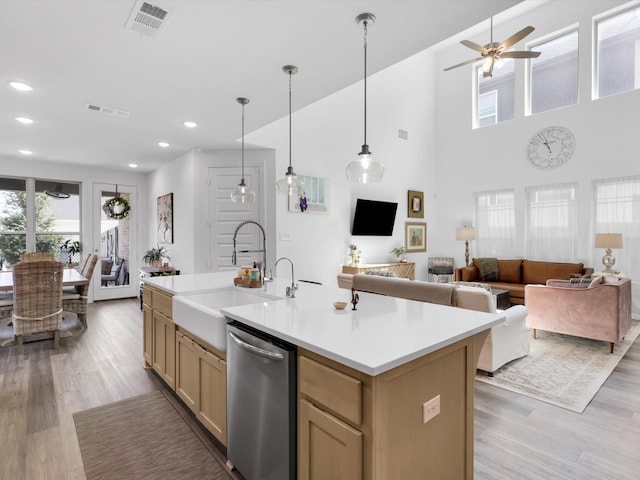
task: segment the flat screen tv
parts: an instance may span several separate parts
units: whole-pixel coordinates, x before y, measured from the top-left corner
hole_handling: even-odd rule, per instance
[[[358,198],[356,204],[351,234],[361,236],[392,236],[397,208],[397,203],[362,199]]]

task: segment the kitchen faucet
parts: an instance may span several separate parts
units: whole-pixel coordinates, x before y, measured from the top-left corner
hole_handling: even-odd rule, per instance
[[[287,257],[281,257],[275,262],[274,269],[281,260],[288,260],[291,264],[291,282],[292,280],[291,286],[286,288],[286,296],[290,298],[295,298],[295,292],[298,288],[298,286],[295,282],[294,271],[294,265],[291,259]]]
[[[263,281],[266,282],[271,280],[271,278],[268,278],[266,274],[267,273],[266,264],[267,255],[266,250],[266,236],[264,228],[257,222],[252,220],[248,220],[239,224],[236,228],[233,235],[233,243],[232,264],[237,266],[237,253],[248,253],[263,252],[262,272],[263,270]],[[258,250],[236,250],[236,239],[239,229],[247,224],[254,224],[261,230],[263,238],[263,248]]]

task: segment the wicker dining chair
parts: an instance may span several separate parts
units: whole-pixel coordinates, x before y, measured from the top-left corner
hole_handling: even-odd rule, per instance
[[[84,329],[87,329],[87,320],[86,316],[87,312],[87,304],[89,289],[94,270],[98,259],[98,256],[94,254],[89,254],[80,274],[89,279],[89,283],[85,285],[77,286],[75,292],[64,292],[62,298],[62,309],[66,312],[76,313]]]
[[[13,265],[13,313],[12,317],[14,333],[18,347],[18,353],[23,353],[23,336],[36,333],[54,331],[54,345],[58,349],[62,319],[62,301],[63,265],[60,261],[46,260],[31,260],[19,262]]]

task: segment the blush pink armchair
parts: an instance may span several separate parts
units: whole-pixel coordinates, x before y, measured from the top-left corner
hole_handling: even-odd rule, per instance
[[[537,329],[609,342],[609,353],[613,352],[614,344],[619,343],[625,336],[631,327],[631,280],[627,278],[606,277],[599,285],[574,284],[561,280],[548,280],[546,285],[525,285],[525,304],[528,308],[527,325],[532,329],[533,338]]]

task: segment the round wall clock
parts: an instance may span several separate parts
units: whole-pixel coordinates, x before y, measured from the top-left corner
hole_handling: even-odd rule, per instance
[[[529,142],[527,152],[527,156],[530,162],[537,167],[543,169],[549,169],[557,167],[567,162],[574,152],[575,146],[575,139],[571,131],[563,127],[553,126],[542,129],[532,136]]]

